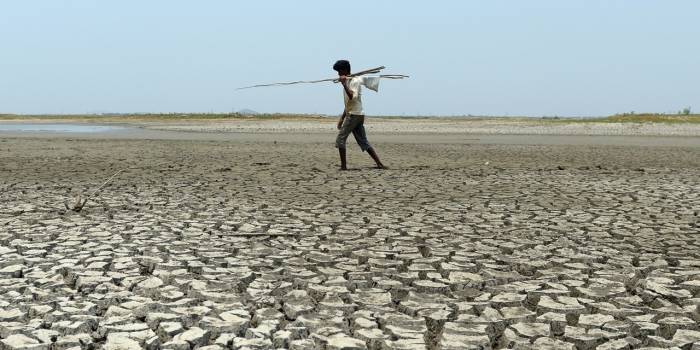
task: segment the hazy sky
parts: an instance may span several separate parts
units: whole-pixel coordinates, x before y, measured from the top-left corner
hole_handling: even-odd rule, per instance
[[[382,1],[222,1],[124,0],[114,1],[10,0],[0,2],[0,113],[187,112],[226,112],[247,108],[262,112],[283,112],[337,114],[342,110],[341,88],[331,83],[235,91],[236,87],[266,82],[333,77],[332,63],[346,57],[357,70],[386,65],[386,72],[412,75],[407,81],[383,81],[378,94],[367,90],[363,96],[367,114],[402,115],[551,115],[572,116],[605,115],[628,111],[671,112],[689,106],[700,111],[700,0],[642,0]]]

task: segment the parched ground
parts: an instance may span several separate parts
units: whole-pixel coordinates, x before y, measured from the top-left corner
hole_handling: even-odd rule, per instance
[[[578,120],[557,120],[529,118],[394,118],[368,117],[367,122],[374,132],[399,134],[406,133],[470,134],[493,135],[588,135],[611,136],[677,136],[700,137],[700,123],[662,123],[590,121]],[[137,123],[145,128],[156,130],[214,132],[222,132],[321,133],[333,130],[337,118],[280,119],[251,118],[247,119],[202,121],[146,121]]]
[[[349,151],[351,172],[336,171],[336,154],[330,143],[316,143],[300,135],[297,142],[36,139],[0,138],[0,348],[23,349],[111,348],[212,349],[489,349],[493,348],[556,349],[700,348],[700,147],[681,147],[377,143],[378,151],[392,170],[372,170],[369,158],[352,147]],[[91,192],[120,169],[126,169],[91,199],[80,214],[65,209],[63,202]]]

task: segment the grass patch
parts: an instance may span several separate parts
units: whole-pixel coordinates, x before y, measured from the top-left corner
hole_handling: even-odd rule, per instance
[[[676,114],[672,115],[666,114],[628,114],[624,115],[615,115],[604,118],[604,121],[622,123],[626,122],[643,123],[700,123],[700,114]]]
[[[642,114],[619,114],[606,117],[595,118],[545,118],[541,119],[549,122],[566,123],[574,122],[575,123],[655,123],[678,124],[700,124],[700,114],[662,114],[644,113]]]

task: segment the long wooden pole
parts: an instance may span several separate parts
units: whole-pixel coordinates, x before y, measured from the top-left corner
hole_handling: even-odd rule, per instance
[[[255,85],[238,88],[236,90],[248,89],[251,88],[273,86],[279,86],[306,83],[334,82],[338,82],[338,78],[330,78],[326,79],[305,81],[281,82],[278,83],[262,84]],[[385,66],[381,66],[374,68],[365,70],[350,74],[349,76],[353,77],[368,74],[372,74],[377,73],[386,68]],[[399,79],[409,77],[405,75],[384,75],[379,77],[395,79]]]

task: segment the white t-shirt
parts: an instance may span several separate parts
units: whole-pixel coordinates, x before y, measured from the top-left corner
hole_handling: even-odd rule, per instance
[[[363,85],[374,91],[378,91],[379,77],[358,76],[356,77],[349,78],[347,82],[348,88],[353,94],[353,98],[351,100],[343,88],[344,101],[346,114],[364,115],[361,97],[361,86]]]

